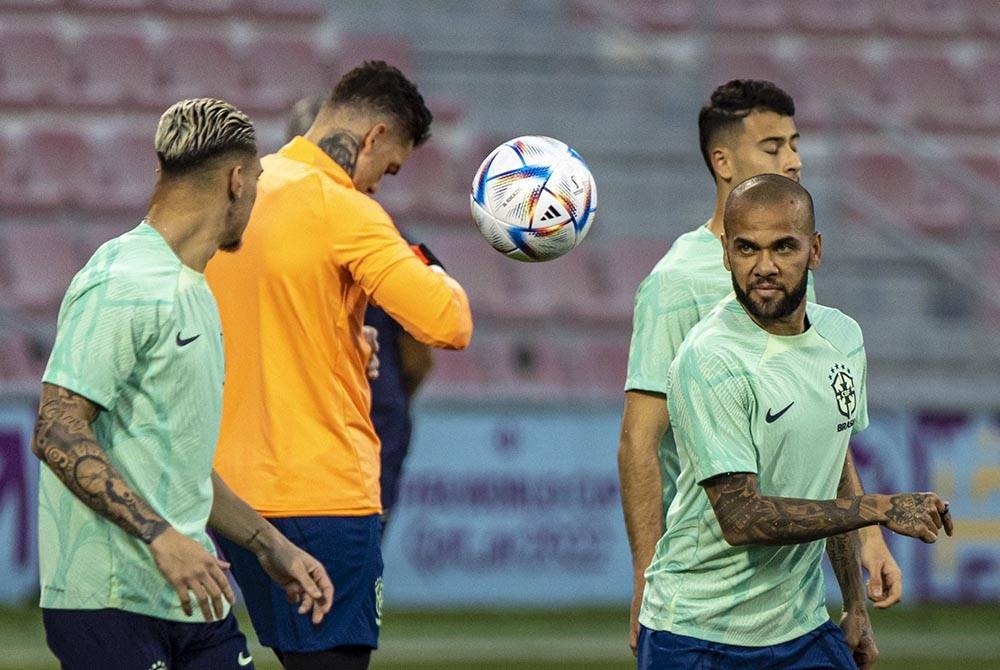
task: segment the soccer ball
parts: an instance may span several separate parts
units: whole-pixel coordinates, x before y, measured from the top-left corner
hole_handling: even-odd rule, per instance
[[[522,136],[501,144],[486,157],[475,174],[472,185],[471,201],[472,217],[481,232],[493,248],[513,259],[531,262],[547,261],[566,254],[582,241],[592,225],[596,211],[596,188],[592,174],[580,156],[563,142],[545,136]]]

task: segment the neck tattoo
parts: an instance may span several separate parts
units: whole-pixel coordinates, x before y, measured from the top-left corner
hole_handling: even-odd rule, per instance
[[[318,146],[332,159],[346,171],[349,176],[354,177],[361,141],[355,135],[346,130],[336,129],[320,140]]]

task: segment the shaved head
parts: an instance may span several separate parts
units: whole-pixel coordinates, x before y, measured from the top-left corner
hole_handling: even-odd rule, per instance
[[[759,207],[778,208],[785,206],[797,210],[795,218],[803,228],[802,232],[811,233],[815,232],[815,216],[812,198],[808,191],[796,181],[777,174],[762,174],[747,179],[736,186],[727,198],[724,213],[724,229],[727,237],[732,237],[734,224],[738,223],[748,209]]]

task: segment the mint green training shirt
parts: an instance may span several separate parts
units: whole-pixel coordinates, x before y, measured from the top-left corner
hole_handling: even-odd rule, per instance
[[[810,328],[796,336],[774,336],[754,324],[736,298],[730,295],[690,332],[669,370],[666,392],[680,463],[676,495],[667,514],[667,528],[648,571],[640,621],[649,628],[733,645],[764,646],[782,643],[814,629],[828,619],[820,563],[826,542],[822,540],[787,546],[729,546],[701,483],[718,474],[737,472],[757,473],[762,495],[822,500],[835,499],[851,435],[868,426],[865,386],[867,368],[861,332],[857,323],[837,310],[810,303],[806,306]]]
[[[211,469],[220,423],[224,363],[221,326],[215,302],[203,275],[184,265],[156,230],[144,223],[101,246],[71,283],[60,309],[55,343],[43,380],[73,391],[103,408],[92,425],[99,444],[127,483],[178,531],[201,543],[211,554],[216,552],[205,530],[212,503]],[[182,613],[178,596],[157,568],[147,545],[88,508],[43,464],[40,477],[39,510],[40,603],[43,608],[82,609],[114,608],[175,621],[204,621],[199,609],[190,617]]]

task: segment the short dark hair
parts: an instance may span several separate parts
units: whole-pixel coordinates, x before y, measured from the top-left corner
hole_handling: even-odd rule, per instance
[[[421,145],[430,137],[430,127],[433,117],[416,86],[403,75],[400,70],[384,61],[368,61],[344,75],[336,85],[328,101],[334,106],[349,105],[369,108],[393,116],[406,137],[412,140],[414,147]]]
[[[754,110],[771,111],[784,116],[794,116],[795,112],[794,102],[791,96],[772,82],[764,80],[736,79],[723,84],[713,91],[709,103],[701,108],[698,119],[700,149],[707,167],[714,178],[716,173],[712,167],[709,152],[710,143],[714,141],[720,132],[739,123]]]

